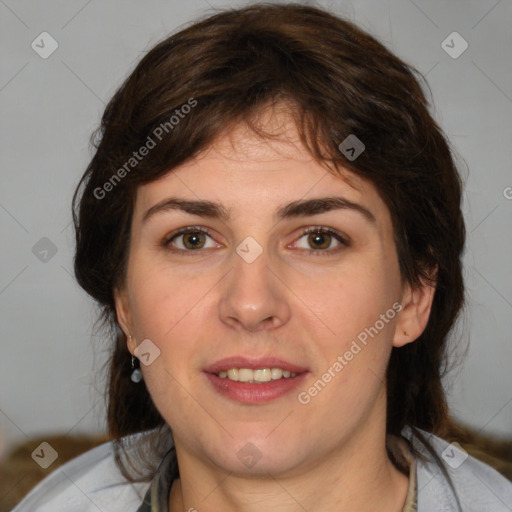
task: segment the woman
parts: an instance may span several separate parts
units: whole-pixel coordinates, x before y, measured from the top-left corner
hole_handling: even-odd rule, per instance
[[[463,303],[461,256],[465,240],[460,181],[447,140],[432,117],[414,70],[353,24],[312,6],[258,4],[238,10],[227,10],[196,23],[160,43],[145,56],[105,109],[95,154],[74,196],[76,243],[75,273],[79,283],[100,305],[114,341],[108,393],[108,428],[115,441],[87,453],[56,471],[14,510],[197,511],[315,510],[380,511],[507,511],[512,503],[512,484],[491,469],[442,439],[450,424],[441,378],[445,362],[446,341]]]

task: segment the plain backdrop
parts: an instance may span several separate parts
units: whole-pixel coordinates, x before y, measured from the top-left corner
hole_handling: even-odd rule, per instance
[[[188,22],[217,8],[242,6],[248,3],[209,0],[123,1],[76,0],[58,1],[0,0],[0,132],[0,250],[0,459],[13,444],[32,436],[53,433],[91,433],[105,431],[102,368],[109,348],[106,340],[92,335],[96,314],[92,303],[75,282],[72,273],[73,239],[70,204],[73,191],[92,154],[88,142],[109,99],[140,58],[158,41]],[[509,437],[512,431],[512,168],[512,30],[512,2],[508,0],[388,0],[342,0],[316,4],[355,21],[386,44],[392,51],[426,75],[433,97],[432,112],[452,142],[466,187],[464,205],[468,234],[465,268],[468,306],[454,336],[463,344],[453,357],[459,364],[446,380],[451,408],[458,419],[486,433]],[[59,45],[51,55],[41,58],[53,45]],[[461,356],[467,344],[469,350],[463,362]]]

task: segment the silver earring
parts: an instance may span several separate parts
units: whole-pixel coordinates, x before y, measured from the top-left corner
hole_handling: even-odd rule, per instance
[[[130,356],[132,357],[132,361],[131,366],[132,366],[131,381],[135,383],[139,383],[142,379],[142,373],[139,367],[135,367],[135,361],[139,362],[138,361],[134,356]]]
[[[131,358],[131,364],[132,372],[130,377],[131,381],[135,383],[139,383],[142,379],[142,373],[140,369],[140,365],[138,359],[136,358],[132,355]],[[132,337],[130,334],[129,338],[132,339]],[[137,361],[137,366],[135,362],[135,361]]]

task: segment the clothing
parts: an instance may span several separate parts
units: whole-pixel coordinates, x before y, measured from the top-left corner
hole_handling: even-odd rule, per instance
[[[64,464],[42,481],[14,508],[12,512],[132,512],[167,512],[169,490],[177,469],[173,449],[162,458],[152,482],[132,483],[126,481],[115,464],[112,443],[108,442],[95,448]],[[420,455],[415,457],[403,453],[409,465],[410,478],[407,504],[402,512],[512,512],[512,483],[492,468],[459,450],[438,437],[420,430],[441,461],[437,463],[431,454],[409,428],[405,428],[401,435],[410,441]],[[459,509],[453,492],[441,468],[445,470],[451,479],[461,505]],[[137,438],[147,433],[126,436],[132,447]],[[414,502],[417,498],[417,509]]]

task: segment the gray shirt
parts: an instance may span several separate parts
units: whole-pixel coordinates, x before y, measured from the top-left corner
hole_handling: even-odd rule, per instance
[[[151,482],[129,483],[120,473],[115,463],[112,443],[108,442],[87,452],[59,467],[42,481],[14,508],[12,512],[168,512],[168,498],[173,479],[177,476],[177,467],[173,449],[160,460],[158,469]],[[512,483],[492,468],[470,456],[454,443],[450,444],[438,437],[420,430],[420,434],[425,438],[432,451],[425,447],[409,428],[405,428],[402,434],[418,452],[414,455],[403,447],[403,441],[400,448],[409,468],[410,482],[408,496],[404,512],[421,512],[512,512]],[[126,436],[131,445],[145,433]]]

